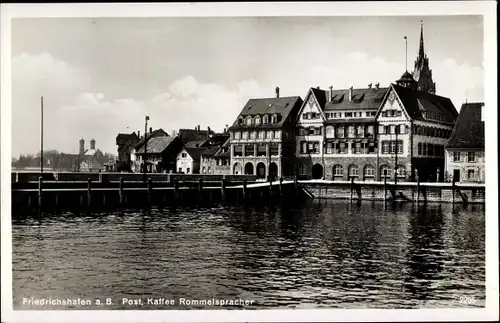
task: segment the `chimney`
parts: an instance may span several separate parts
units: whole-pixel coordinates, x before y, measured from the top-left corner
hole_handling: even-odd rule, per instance
[[[280,95],[279,90],[280,90],[278,86],[277,86],[275,90],[276,92],[276,98],[279,98],[279,93]]]
[[[153,131],[151,126],[149,129],[149,130],[150,135]]]
[[[372,83],[369,83],[368,86],[369,89],[373,88],[372,87]]]
[[[137,134],[138,138],[142,137],[140,135],[140,131],[138,131]]]
[[[320,86],[315,87],[319,90],[320,88]]]
[[[198,132],[199,132],[201,128],[199,124],[197,127]]]
[[[212,133],[211,132],[211,128],[209,127],[207,127],[208,134]]]
[[[352,101],[352,96],[353,92],[352,94],[353,90],[353,86],[352,85],[349,89],[348,98],[349,96],[349,102]]]
[[[333,98],[333,86],[330,86],[329,89],[329,96],[328,101],[331,102]]]
[[[379,90],[380,83],[379,85],[378,81],[375,85],[375,89],[378,90]]]
[[[91,150],[95,150],[95,144],[96,142],[93,138],[90,142],[90,148]]]

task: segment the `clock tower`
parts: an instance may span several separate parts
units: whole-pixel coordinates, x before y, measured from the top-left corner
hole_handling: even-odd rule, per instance
[[[421,22],[421,31],[420,40],[419,53],[414,66],[413,78],[417,82],[417,86],[418,90],[428,92],[435,95],[436,89],[436,85],[432,78],[432,71],[429,67],[429,61],[427,56],[424,51],[423,28],[423,22]]]

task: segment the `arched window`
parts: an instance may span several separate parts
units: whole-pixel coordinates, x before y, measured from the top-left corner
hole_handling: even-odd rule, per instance
[[[206,174],[206,168],[204,165],[202,169],[202,174]]]
[[[364,173],[364,177],[374,177],[375,175],[375,170],[373,166],[371,165],[365,165],[363,173]]]
[[[391,177],[391,169],[386,165],[382,165],[380,168],[381,177],[383,178],[386,177]]]
[[[406,167],[402,165],[398,165],[397,168],[397,176],[400,177],[406,177]]]
[[[341,165],[334,165],[333,170],[333,175],[336,176],[343,176],[343,166]]]
[[[349,178],[350,177],[358,177],[359,175],[359,167],[356,165],[350,165],[348,169]]]

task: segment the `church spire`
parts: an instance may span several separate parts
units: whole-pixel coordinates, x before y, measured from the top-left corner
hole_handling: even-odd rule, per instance
[[[419,57],[422,58],[423,58],[425,54],[424,51],[424,47],[423,30],[423,22],[421,19],[421,29],[420,40],[419,53]]]
[[[434,83],[432,76],[432,71],[429,66],[429,60],[424,51],[423,25],[423,21],[421,21],[421,26],[420,41],[419,52],[417,58],[415,62],[415,66],[413,74],[413,78],[417,81],[419,90],[424,91],[435,94],[436,90],[436,83]]]

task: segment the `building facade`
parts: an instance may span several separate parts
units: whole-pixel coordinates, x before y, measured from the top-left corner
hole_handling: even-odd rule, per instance
[[[269,176],[273,177],[280,176],[292,176],[294,172],[295,158],[295,119],[303,101],[299,96],[289,97],[280,97],[278,88],[276,88],[276,96],[272,98],[250,99],[241,111],[233,125],[229,128],[230,136],[231,168],[232,174],[255,174],[260,180]]]
[[[201,157],[201,174],[213,174],[222,175],[231,174],[230,159],[229,150],[230,146],[229,133],[225,133],[223,134],[215,135],[211,138],[204,144],[201,146],[206,147],[206,150],[202,152]]]
[[[296,122],[296,149],[297,165],[296,174],[301,178],[327,179],[332,180],[347,180],[351,178],[367,180],[375,180],[377,155],[376,126],[375,115],[388,88],[380,88],[378,84],[373,88],[370,83],[369,88],[357,89],[351,88],[334,90],[332,86],[328,92],[317,88],[311,88],[307,93]]]
[[[135,133],[129,134],[121,133],[117,135],[116,140],[117,149],[118,155],[118,159],[116,165],[116,170],[121,171],[132,171],[132,159],[131,157],[134,150],[134,146],[139,142],[139,136]]]
[[[176,157],[180,150],[182,149],[183,145],[179,138],[159,135],[155,137],[151,137],[147,139],[146,146],[144,143],[136,148],[135,157],[136,155],[135,168],[135,172],[144,172],[144,165],[146,165],[146,172],[159,173],[170,173],[175,172],[176,164]]]
[[[190,174],[199,174],[200,170],[201,156],[202,152],[206,150],[205,148],[193,147],[183,147],[177,155],[176,158],[176,169],[177,173]]]
[[[446,178],[449,182],[454,179],[459,182],[474,182],[485,183],[485,144],[484,140],[485,136],[484,131],[484,103],[467,103],[462,105],[457,121],[450,138],[447,143],[445,148],[446,170]]]

